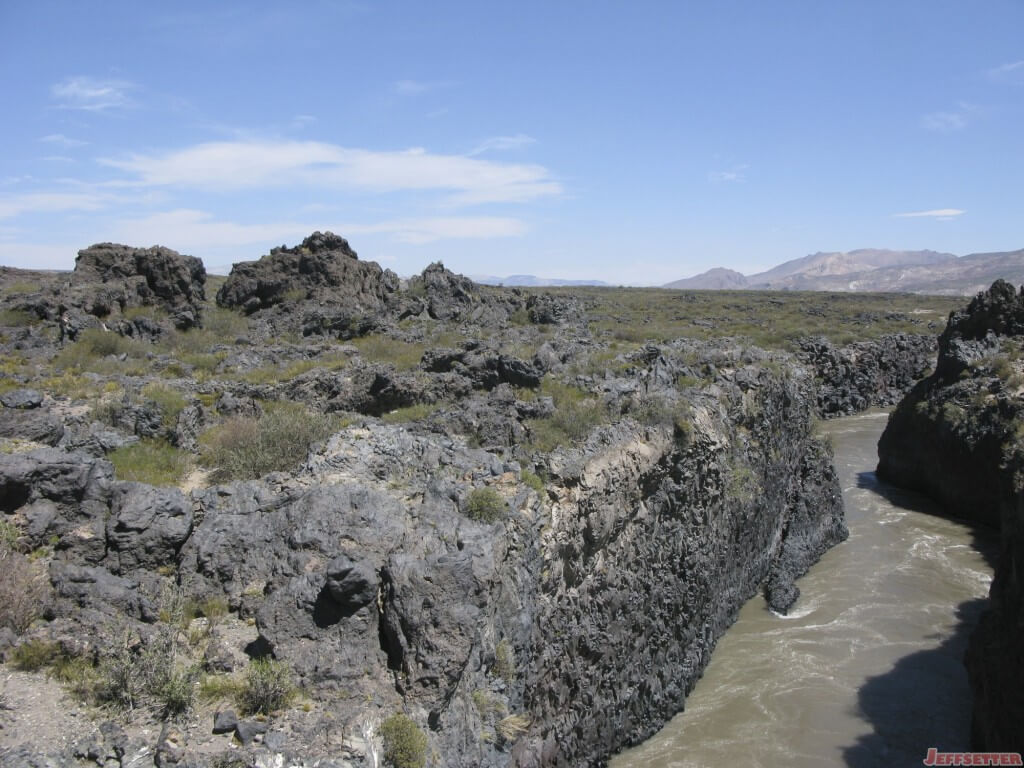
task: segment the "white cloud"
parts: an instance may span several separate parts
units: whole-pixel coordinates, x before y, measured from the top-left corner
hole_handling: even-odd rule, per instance
[[[893,214],[894,217],[907,218],[932,218],[940,220],[950,220],[965,213],[965,210],[947,208],[945,209],[937,209],[913,212],[909,212]]]
[[[435,190],[452,192],[449,202],[464,204],[488,202],[519,202],[561,193],[562,186],[551,177],[547,169],[539,165],[500,163],[459,155],[433,154],[421,148],[387,151],[348,148],[322,142],[276,141],[236,141],[199,144],[182,150],[152,155],[135,154],[125,158],[102,159],[101,163],[127,172],[135,177],[128,185],[157,186],[177,186],[216,189],[265,188],[304,185],[338,188],[354,188],[380,191]]]
[[[921,122],[924,128],[931,131],[943,133],[957,132],[966,128],[980,113],[980,108],[976,105],[960,101],[954,110],[932,112],[923,116]]]
[[[87,145],[88,142],[70,138],[61,134],[50,134],[39,139],[40,142],[54,144],[66,148],[73,148]]]
[[[483,239],[520,236],[526,233],[526,225],[514,218],[492,217],[430,217],[389,220],[373,223],[352,223],[332,224],[300,222],[270,222],[255,224],[245,224],[219,219],[209,212],[191,209],[178,209],[156,213],[145,217],[118,220],[102,237],[118,242],[137,244],[162,244],[180,251],[202,254],[211,250],[251,245],[261,245],[297,242],[314,230],[331,230],[347,234],[388,234],[396,242],[418,245],[445,239]]]
[[[962,130],[967,126],[967,119],[963,114],[955,112],[933,112],[922,117],[922,125],[927,129],[931,131],[947,133]]]
[[[741,183],[746,181],[745,172],[749,166],[746,164],[733,165],[732,169],[709,172],[708,177],[709,181],[716,184],[735,183]]]
[[[39,192],[7,197],[0,197],[0,219],[11,218],[27,213],[74,211],[92,211],[99,210],[111,201],[111,196],[93,192]]]
[[[6,242],[0,242],[0,263],[10,266],[32,269],[55,269],[70,270],[74,265],[74,261],[78,251],[83,245],[65,244],[49,244]]]
[[[397,93],[404,94],[417,94],[449,87],[451,83],[447,81],[420,81],[409,79],[405,79],[394,82],[393,88]]]
[[[474,156],[489,151],[499,151],[520,149],[531,144],[536,143],[536,139],[525,134],[520,133],[512,136],[501,136],[488,138],[482,142],[467,154]]]
[[[51,94],[57,101],[61,108],[99,112],[131,106],[131,102],[127,94],[135,87],[131,82],[117,80],[103,80],[85,76],[67,78],[51,87]]]
[[[303,129],[317,122],[317,118],[313,116],[304,114],[300,114],[293,117],[290,123],[290,128],[297,130]]]
[[[132,219],[124,219],[114,222],[110,238],[115,241],[136,244],[162,244],[180,251],[187,250],[201,251],[206,249],[291,240],[297,241],[315,229],[306,225],[291,223],[266,223],[250,225],[216,219],[212,213],[190,209],[178,209]]]
[[[399,242],[418,245],[445,239],[485,239],[522,236],[528,231],[526,225],[518,219],[502,217],[425,217],[386,221],[373,224],[348,224],[339,229],[344,232],[356,234],[368,234],[383,233],[392,235]]]
[[[989,77],[995,80],[1007,82],[1024,83],[1024,60],[1020,60],[1003,64],[988,71]]]

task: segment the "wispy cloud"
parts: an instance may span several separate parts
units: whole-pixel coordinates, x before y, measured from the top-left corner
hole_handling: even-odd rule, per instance
[[[721,170],[709,172],[708,177],[709,181],[716,184],[741,183],[746,181],[746,170],[750,167],[746,164],[738,164],[727,170]]]
[[[300,185],[385,191],[428,190],[447,191],[449,204],[474,204],[488,202],[521,202],[561,193],[562,187],[542,165],[499,163],[462,155],[435,154],[420,148],[391,151],[379,151],[346,147],[320,142],[279,141],[236,141],[207,143],[161,154],[135,154],[125,158],[101,159],[101,163],[126,172],[134,178],[122,183],[127,186],[175,186],[215,189],[267,188]]]
[[[290,127],[293,129],[301,130],[317,122],[317,118],[313,116],[304,114],[300,114],[293,117],[290,123]]]
[[[137,218],[121,219],[114,223],[110,237],[118,242],[167,244],[178,250],[198,250],[228,246],[234,246],[301,238],[313,229],[309,225],[287,222],[244,224],[218,219],[211,213],[192,209],[176,209]]]
[[[526,134],[519,133],[511,136],[499,136],[486,139],[479,144],[472,150],[468,153],[471,157],[477,155],[490,151],[503,151],[520,149],[530,145],[536,143],[536,139]]]
[[[394,82],[392,87],[394,91],[400,94],[418,94],[450,87],[453,84],[449,81],[423,81],[408,79],[405,79]]]
[[[898,213],[892,215],[895,217],[902,218],[933,218],[939,220],[950,220],[956,217],[963,215],[966,211],[960,209],[947,208],[943,209],[935,209],[922,211]]]
[[[435,217],[407,218],[368,223],[348,222],[335,225],[330,223],[285,221],[244,224],[217,218],[213,213],[192,209],[174,209],[136,218],[127,218],[116,221],[107,237],[120,242],[166,244],[178,250],[201,252],[211,249],[293,241],[297,241],[315,229],[331,229],[348,234],[387,234],[396,242],[418,245],[446,239],[488,239],[520,236],[526,233],[527,226],[519,219],[500,217]]]
[[[51,144],[66,148],[72,148],[84,146],[88,144],[88,142],[67,137],[62,134],[51,134],[39,138],[40,142]]]
[[[90,192],[40,192],[0,198],[0,219],[11,218],[28,213],[49,213],[67,211],[97,211],[112,201],[112,196],[89,191]]]
[[[528,230],[524,222],[514,218],[498,217],[426,217],[386,221],[373,224],[346,224],[341,231],[364,234],[381,233],[393,235],[394,239],[400,242],[412,244],[423,244],[444,239],[487,239],[523,236]]]
[[[944,133],[949,133],[961,131],[967,127],[980,110],[977,106],[966,102],[959,102],[956,108],[952,110],[938,111],[926,114],[921,119],[922,126],[929,131]]]
[[[99,112],[129,107],[132,103],[127,93],[137,87],[128,81],[99,79],[86,76],[77,76],[68,78],[51,86],[51,95],[57,100],[59,108]]]
[[[1024,60],[1005,63],[988,71],[989,77],[994,80],[1006,82],[1020,83],[1024,83]]]

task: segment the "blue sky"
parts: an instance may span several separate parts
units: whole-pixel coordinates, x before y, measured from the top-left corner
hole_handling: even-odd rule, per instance
[[[293,2],[63,2],[0,0],[0,87],[6,112],[0,126],[0,264],[70,269],[78,249],[99,241],[164,245],[202,258],[209,268],[258,257],[275,244],[295,244],[311,231],[329,229],[346,236],[361,257],[410,275],[436,259],[462,273],[602,279],[622,284],[658,284],[723,265],[749,273],[819,250],[883,247],[967,252],[1024,248],[1024,1],[946,0],[715,2]]]

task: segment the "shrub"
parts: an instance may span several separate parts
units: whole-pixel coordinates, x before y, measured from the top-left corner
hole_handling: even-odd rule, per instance
[[[415,722],[404,714],[397,713],[387,718],[381,725],[379,730],[383,743],[385,760],[394,768],[423,768],[426,759],[427,737]]]
[[[116,477],[121,480],[135,481],[157,486],[178,486],[191,467],[191,458],[189,454],[161,440],[143,439],[136,443],[119,448],[108,455],[108,459],[113,463]]]
[[[514,714],[506,717],[498,722],[496,728],[498,732],[505,741],[513,741],[520,735],[526,732],[531,724],[531,720],[528,716],[520,714]]]
[[[491,670],[496,676],[503,679],[507,682],[512,682],[515,677],[515,664],[512,650],[506,641],[502,641],[495,647],[495,658]]]
[[[178,647],[175,630],[166,628],[143,643],[130,644],[130,635],[126,632],[124,641],[115,653],[103,659],[96,670],[90,690],[86,687],[86,697],[96,704],[111,704],[130,711],[144,705],[158,709],[165,717],[181,714],[190,709],[194,698],[194,684],[197,674],[196,667],[183,667],[176,662]],[[86,686],[90,682],[87,676],[83,676]]]
[[[527,470],[523,470],[520,476],[521,482],[528,487],[532,489],[539,494],[543,494],[546,487],[542,478],[536,474]]]
[[[487,523],[492,523],[503,517],[507,509],[505,501],[497,491],[492,488],[475,488],[468,494],[465,513],[468,517],[474,520]]]
[[[200,680],[199,691],[199,697],[205,701],[240,701],[245,687],[245,681],[234,675],[226,674],[214,674],[205,676]]]
[[[163,426],[173,428],[177,421],[178,416],[187,404],[187,400],[182,394],[175,390],[159,384],[148,384],[141,391],[142,396],[151,401],[155,402],[161,412]]]
[[[49,582],[40,566],[2,542],[0,546],[0,626],[8,627],[19,635],[29,628],[34,621],[42,615],[49,600],[50,592]]]
[[[416,368],[421,360],[426,347],[422,344],[405,342],[380,335],[372,335],[354,339],[352,343],[356,346],[362,357],[368,360],[379,362],[390,363],[400,370],[406,370]]]
[[[297,692],[292,677],[291,669],[285,664],[271,659],[253,659],[248,668],[244,684],[239,697],[239,705],[244,714],[262,713],[267,714],[286,706]]]
[[[59,643],[51,642],[37,639],[33,639],[21,644],[12,651],[10,659],[11,663],[16,669],[33,672],[52,665],[62,656]]]
[[[291,470],[305,459],[311,444],[325,439],[339,427],[335,417],[311,411],[298,402],[267,404],[264,414],[257,419],[246,417],[234,417],[203,433],[200,439],[202,463],[214,469],[213,478],[218,481],[257,479],[270,472]]]
[[[384,423],[393,424],[404,423],[421,420],[429,416],[438,408],[438,404],[418,404],[411,406],[400,408],[382,415],[381,419]]]

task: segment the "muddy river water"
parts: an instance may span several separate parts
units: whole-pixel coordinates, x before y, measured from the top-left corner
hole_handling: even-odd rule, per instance
[[[734,626],[720,639],[706,672],[686,701],[686,708],[649,741],[612,759],[611,768],[727,767],[920,766],[929,747],[961,752],[969,747],[969,694],[962,659],[967,639],[985,600],[991,578],[995,535],[926,513],[928,501],[879,483],[874,474],[877,441],[886,423],[885,413],[870,413],[827,422],[823,428],[832,438],[850,532],[849,540],[830,551],[799,583],[802,595],[787,618],[771,614],[760,595],[747,602]]]

